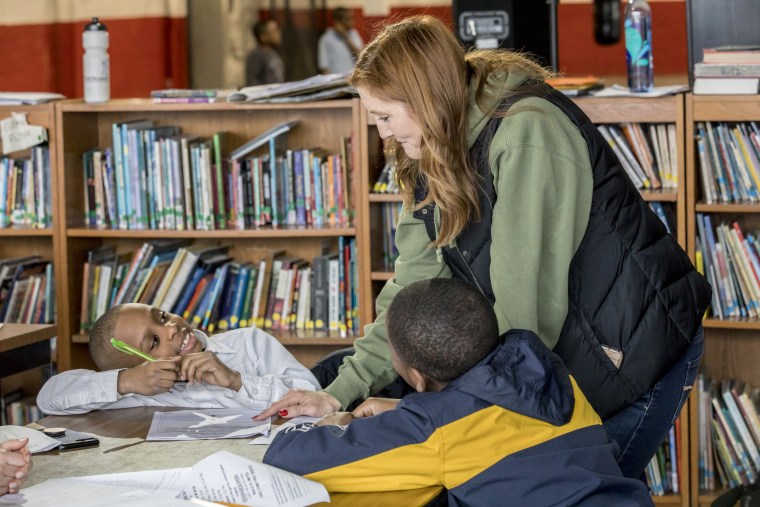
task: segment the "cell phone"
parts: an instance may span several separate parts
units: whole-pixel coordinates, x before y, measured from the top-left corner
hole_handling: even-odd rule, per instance
[[[82,437],[84,438],[63,439],[59,445],[59,450],[62,451],[91,447],[99,446],[99,439],[95,437]]]

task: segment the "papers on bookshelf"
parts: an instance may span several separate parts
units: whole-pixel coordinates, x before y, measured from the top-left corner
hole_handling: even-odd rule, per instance
[[[264,132],[231,152],[229,156],[230,160],[236,160],[241,158],[256,149],[268,143],[279,136],[291,130],[301,122],[298,120],[293,120],[276,126]]]
[[[210,103],[225,100],[229,94],[235,90],[199,89],[162,89],[151,91],[151,97],[155,103]]]
[[[267,102],[275,98],[294,97],[306,95],[331,89],[344,88],[348,85],[346,74],[326,74],[322,75],[317,75],[303,80],[283,83],[262,85],[242,88],[241,90],[231,93],[227,99],[230,102]]]
[[[33,105],[46,103],[55,100],[66,99],[64,95],[56,93],[38,92],[0,92],[0,105],[17,105],[26,104]]]
[[[174,505],[173,500],[196,498],[213,501],[260,507],[299,507],[329,501],[329,496],[324,486],[286,471],[244,458],[230,452],[222,451],[211,455],[190,468],[112,474],[49,480],[34,486],[22,489],[19,496],[27,505],[44,506],[58,506],[149,505],[140,501],[156,498],[164,502],[150,505]]]
[[[603,81],[598,76],[564,76],[545,80],[547,83],[567,96],[575,97],[587,95],[604,87]]]
[[[694,81],[693,94],[717,95],[742,94],[757,94],[760,86],[760,77],[697,77]]]
[[[612,85],[612,86],[603,88],[603,89],[593,93],[592,96],[597,97],[626,97],[653,98],[676,94],[688,91],[689,89],[688,85],[674,85],[654,87],[653,91],[645,92],[631,92],[629,88],[621,85]]]
[[[48,140],[47,129],[40,126],[31,125],[27,122],[26,113],[14,113],[0,121],[0,142],[2,140],[3,154],[19,151],[47,141]]]
[[[188,440],[211,439],[244,438],[269,433],[270,423],[253,421],[252,418],[258,415],[259,411],[239,409],[205,409],[203,410],[188,410],[168,412],[155,412],[146,440],[154,441]]]

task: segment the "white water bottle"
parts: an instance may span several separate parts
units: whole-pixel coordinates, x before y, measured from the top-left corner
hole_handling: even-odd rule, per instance
[[[109,57],[107,50],[109,43],[109,37],[106,26],[95,17],[86,25],[83,33],[82,40],[84,51],[83,61],[84,97],[85,102],[92,103],[107,102],[110,98],[110,84]]]

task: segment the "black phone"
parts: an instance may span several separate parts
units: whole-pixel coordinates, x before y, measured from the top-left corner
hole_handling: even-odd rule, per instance
[[[91,447],[99,446],[99,439],[95,437],[87,436],[89,437],[75,438],[65,438],[60,442],[59,446],[59,450],[63,451]]]

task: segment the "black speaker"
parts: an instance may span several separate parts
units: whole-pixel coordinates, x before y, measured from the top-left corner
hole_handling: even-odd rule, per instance
[[[556,8],[557,0],[453,0],[452,13],[457,36],[467,46],[511,48],[531,53],[545,66],[556,66]]]
[[[621,6],[619,0],[594,0],[594,33],[596,42],[600,44],[615,44],[620,38],[621,16]]]
[[[688,61],[689,82],[693,85],[693,68],[695,63],[702,61],[704,48],[728,45],[760,45],[760,2],[756,0],[686,0],[687,17]]]

